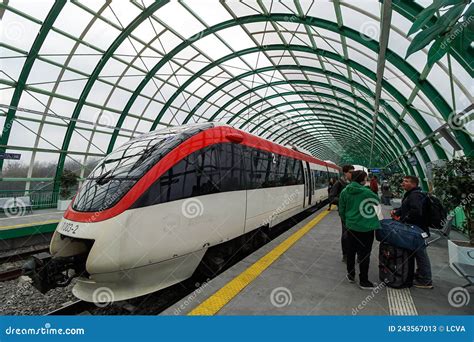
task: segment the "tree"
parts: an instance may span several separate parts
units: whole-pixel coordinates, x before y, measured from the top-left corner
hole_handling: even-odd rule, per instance
[[[62,199],[69,199],[71,195],[71,188],[73,188],[77,186],[79,177],[73,172],[69,170],[65,169],[63,173],[60,180],[61,188],[60,195]]]
[[[474,227],[472,217],[472,213],[474,197],[474,157],[462,157],[447,161],[445,165],[433,168],[433,183],[434,193],[441,201],[448,211],[454,210],[457,207],[462,207],[466,217],[466,223],[465,228],[470,239],[470,244],[474,246]]]
[[[406,59],[412,54],[422,49],[430,43],[434,41],[428,52],[427,66],[430,67],[444,56],[449,50],[451,46],[455,41],[468,42],[472,42],[474,19],[474,4],[472,4],[465,10],[467,6],[471,3],[471,0],[435,0],[431,5],[427,7],[418,14],[417,18],[413,23],[408,33],[408,36],[422,29],[413,39],[407,50]],[[432,19],[436,13],[440,13],[435,23],[423,29]]]

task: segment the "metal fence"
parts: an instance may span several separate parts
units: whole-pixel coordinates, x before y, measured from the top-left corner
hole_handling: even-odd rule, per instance
[[[59,192],[54,192],[50,190],[21,190],[17,191],[7,190],[0,190],[0,198],[15,198],[19,197],[28,196],[30,199],[33,209],[37,209],[56,208],[59,197]]]

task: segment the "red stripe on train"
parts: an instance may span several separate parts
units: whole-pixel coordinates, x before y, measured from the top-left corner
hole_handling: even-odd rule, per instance
[[[66,211],[64,215],[66,219],[78,222],[88,222],[90,223],[103,221],[118,215],[130,208],[141,195],[162,175],[181,160],[190,154],[207,146],[218,143],[235,141],[235,134],[244,136],[241,144],[270,152],[321,165],[339,169],[339,167],[333,164],[327,163],[305,154],[282,146],[248,133],[226,126],[218,126],[199,133],[185,141],[165,156],[146,173],[113,207],[101,211],[93,212],[79,212],[72,209],[72,203]]]

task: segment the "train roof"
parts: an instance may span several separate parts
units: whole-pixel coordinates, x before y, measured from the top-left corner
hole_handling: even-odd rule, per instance
[[[340,170],[340,167],[332,163],[329,163],[318,159],[311,155],[306,151],[301,151],[297,148],[289,148],[258,136],[233,127],[227,124],[216,122],[205,122],[203,123],[197,123],[178,126],[172,126],[149,132],[139,136],[131,140],[127,143],[143,139],[149,139],[155,137],[153,136],[180,134],[184,137],[189,136],[189,137],[204,131],[215,128],[221,128],[230,133],[236,133],[242,135],[245,141],[244,144],[249,146],[249,142],[256,147],[262,148],[270,152],[282,154],[313,163],[323,165],[335,169]]]

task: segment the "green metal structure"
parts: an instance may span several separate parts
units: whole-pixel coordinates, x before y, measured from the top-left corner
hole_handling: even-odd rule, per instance
[[[292,0],[259,0],[199,2],[190,0],[176,1],[121,1],[43,0],[40,5],[30,6],[23,0],[4,0],[0,5],[0,16],[3,28],[0,42],[1,84],[0,125],[3,129],[0,139],[0,153],[22,153],[21,163],[27,165],[24,174],[12,175],[8,173],[15,161],[0,159],[3,181],[24,181],[29,192],[33,183],[48,180],[52,185],[51,191],[57,194],[65,164],[83,178],[90,163],[102,157],[129,139],[151,130],[195,122],[220,121],[282,144],[300,146],[323,160],[381,168],[396,164],[403,172],[418,175],[426,188],[426,165],[431,161],[472,154],[473,145],[470,121],[474,90],[472,61],[474,56],[472,42],[466,41],[467,33],[452,37],[449,52],[432,67],[426,65],[426,48],[405,59],[406,50],[412,39],[406,33],[423,8],[417,1],[388,0],[358,3],[334,1]],[[40,163],[55,163],[55,174],[37,175]],[[439,12],[424,27],[436,25]]]

